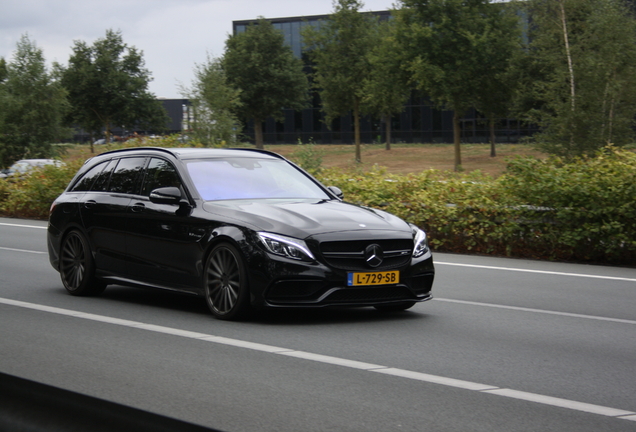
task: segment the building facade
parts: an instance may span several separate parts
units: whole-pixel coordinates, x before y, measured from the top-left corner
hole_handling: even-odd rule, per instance
[[[284,120],[279,122],[271,118],[266,120],[264,127],[264,141],[268,144],[312,143],[321,144],[349,144],[354,142],[353,118],[351,114],[340,117],[328,125],[321,110],[320,99],[317,94],[312,94],[311,107],[299,112],[288,109],[284,110]],[[391,136],[394,143],[447,143],[453,141],[452,111],[437,109],[427,97],[414,91],[405,105],[403,112],[391,118],[392,128]],[[310,16],[267,19],[274,27],[282,32],[286,43],[297,57],[305,59],[303,55],[302,29],[306,26],[319,26],[329,15]],[[473,110],[462,119],[462,142],[471,143],[489,142],[489,128],[486,120]],[[500,119],[496,125],[496,139],[500,142],[517,142],[521,138],[532,134],[536,130],[511,119]],[[385,142],[385,127],[381,121],[367,116],[361,119],[361,139],[363,143],[378,143]],[[244,32],[248,26],[256,24],[258,20],[233,21],[233,34]],[[390,19],[390,11],[367,12],[377,16],[381,20]],[[249,123],[244,132],[247,139],[254,140],[253,124]],[[311,72],[310,67],[306,66],[307,73]]]

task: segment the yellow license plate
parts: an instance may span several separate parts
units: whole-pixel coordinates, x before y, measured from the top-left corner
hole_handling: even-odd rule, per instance
[[[348,273],[348,286],[357,286],[380,285],[399,284],[399,271],[385,271],[383,272],[366,272],[362,273],[354,272]]]

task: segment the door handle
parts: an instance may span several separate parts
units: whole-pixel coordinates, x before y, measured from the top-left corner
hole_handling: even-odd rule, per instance
[[[95,206],[98,203],[94,200],[89,200],[85,202],[84,203],[84,207],[87,209],[89,209]]]
[[[131,206],[131,211],[134,212],[141,212],[145,210],[145,205],[142,203],[136,203]]]

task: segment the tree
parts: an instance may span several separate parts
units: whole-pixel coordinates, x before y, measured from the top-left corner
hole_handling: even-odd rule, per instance
[[[208,57],[206,63],[196,65],[194,70],[195,78],[192,83],[192,89],[182,89],[184,96],[189,98],[194,112],[194,121],[191,127],[194,137],[206,145],[235,142],[236,138],[238,119],[235,114],[240,105],[240,92],[229,85],[225,73],[222,68],[220,59]]]
[[[5,59],[0,57],[0,84],[1,84],[6,80],[8,73],[6,61]]]
[[[143,54],[134,47],[128,47],[123,41],[121,33],[107,30],[105,38],[99,39],[91,46],[82,41],[76,41],[67,67],[62,69],[62,82],[68,91],[72,108],[70,121],[81,126],[92,134],[100,134],[103,129],[109,141],[114,127],[121,127],[130,129],[139,128],[161,131],[166,127],[168,117],[160,102],[148,90],[148,85],[151,79],[150,72],[144,68]]]
[[[542,128],[542,132],[534,137],[543,150],[568,158],[593,154],[600,148],[609,144],[622,145],[633,141],[633,120],[636,113],[636,21],[629,7],[621,0],[533,0],[528,3],[528,9],[533,25],[525,63],[528,69],[536,72],[524,82],[523,91],[532,97],[532,107],[523,113],[528,121],[537,122]]]
[[[14,56],[4,69],[5,80],[0,83],[0,125],[0,165],[6,166],[18,159],[28,156],[34,158],[50,157],[52,150],[51,144],[58,141],[70,132],[63,127],[63,118],[68,108],[65,90],[46,67],[43,52],[24,34],[18,42]]]
[[[501,9],[492,5],[489,0],[400,0],[401,8],[397,11],[398,39],[402,48],[409,58],[404,67],[410,72],[413,83],[427,94],[433,102],[440,106],[453,111],[453,128],[455,159],[455,170],[461,170],[461,136],[460,119],[467,110],[476,104],[479,89],[482,84],[482,79],[492,73],[489,65],[490,45],[495,43],[498,35],[493,26],[496,16],[500,14]]]
[[[301,60],[295,57],[290,47],[285,45],[283,33],[274,28],[272,24],[261,17],[257,24],[249,26],[246,31],[229,37],[226,42],[226,49],[221,61],[222,68],[230,85],[240,91],[240,105],[236,108],[240,117],[254,120],[255,142],[256,148],[263,148],[263,137],[262,122],[269,117],[273,117],[278,120],[283,120],[283,108],[299,110],[305,107],[308,96],[308,84]]]
[[[514,60],[521,51],[522,47],[520,20],[516,13],[518,5],[508,3],[497,3],[490,6],[496,11],[490,15],[488,43],[484,45],[484,70],[479,78],[475,104],[478,111],[485,115],[489,125],[491,150],[490,157],[496,157],[495,134],[495,126],[496,118],[508,116],[512,107],[512,100],[517,84],[513,70]]]
[[[339,116],[352,112],[354,121],[355,160],[361,163],[360,115],[368,108],[363,103],[365,92],[365,83],[372,69],[370,61],[370,53],[377,40],[377,19],[359,12],[363,5],[359,0],[333,0],[334,11],[319,28],[306,27],[303,33],[304,43],[310,58],[314,64],[314,81],[322,102],[322,107],[328,122]]]
[[[368,54],[370,66],[370,71],[364,81],[363,99],[362,104],[365,110],[384,120],[386,129],[386,151],[391,149],[391,117],[402,112],[411,90],[408,80],[408,76],[402,68],[403,56],[396,41],[394,21],[390,20],[380,24],[378,43],[373,46]]]

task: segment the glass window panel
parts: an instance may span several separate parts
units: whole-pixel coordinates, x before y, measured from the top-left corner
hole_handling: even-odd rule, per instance
[[[188,162],[187,168],[197,190],[205,201],[236,199],[293,198],[327,199],[328,197],[321,188],[310,179],[285,161],[277,160],[266,160],[251,158],[234,158],[222,160],[213,159]]]
[[[110,192],[130,194],[138,192],[138,182],[139,174],[142,170],[145,162],[145,157],[138,157],[134,158],[121,158],[111,177],[108,189]]]

